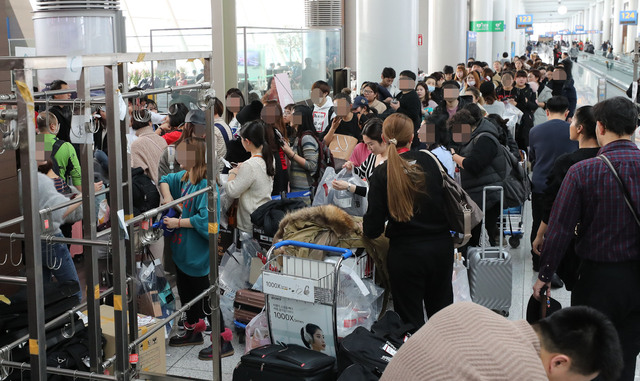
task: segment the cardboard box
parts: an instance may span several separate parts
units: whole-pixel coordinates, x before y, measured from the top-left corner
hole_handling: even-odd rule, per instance
[[[138,346],[137,352],[139,355],[137,370],[163,374],[166,374],[166,357],[165,330],[163,326]],[[112,306],[100,305],[100,313],[102,333],[107,341],[104,348],[105,358],[111,358],[115,353],[115,335],[114,310]],[[138,332],[139,336],[144,334],[152,327],[159,323],[157,321],[153,324],[139,327]],[[113,374],[113,366],[108,368],[110,374]],[[140,318],[146,316],[139,314]]]

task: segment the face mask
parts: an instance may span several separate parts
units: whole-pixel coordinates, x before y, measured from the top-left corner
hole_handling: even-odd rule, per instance
[[[475,86],[476,82],[473,80],[467,82],[469,86]]]
[[[435,86],[430,85],[426,86],[428,87],[428,91],[431,92],[433,92],[435,90]]]

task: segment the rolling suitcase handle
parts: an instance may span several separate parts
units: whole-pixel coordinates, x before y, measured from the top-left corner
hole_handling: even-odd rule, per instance
[[[499,217],[500,221],[499,242],[499,248],[500,256],[502,257],[503,238],[504,208],[504,190],[502,186],[487,186],[483,188],[483,197],[482,201],[483,209],[483,219],[481,231],[481,258],[484,259],[486,246],[485,243],[485,233],[486,229],[484,227],[486,224],[486,198],[487,190],[495,190],[500,192],[500,213]]]

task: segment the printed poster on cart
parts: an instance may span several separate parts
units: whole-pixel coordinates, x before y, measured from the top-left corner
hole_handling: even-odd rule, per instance
[[[332,314],[332,309],[331,305],[318,304],[277,296],[269,295],[268,301],[269,321],[273,343],[297,344],[320,352],[336,358],[336,353]]]

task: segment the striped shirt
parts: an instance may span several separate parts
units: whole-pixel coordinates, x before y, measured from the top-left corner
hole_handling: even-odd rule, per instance
[[[301,139],[297,138],[296,139],[292,148],[294,152],[303,157],[306,160],[304,166],[300,166],[295,160],[291,160],[291,164],[289,168],[290,172],[290,187],[292,192],[309,190],[313,183],[313,179],[312,175],[316,173],[319,154],[318,151],[318,144],[315,138],[309,134],[304,134]]]
[[[570,168],[563,182],[553,205],[541,257],[539,279],[548,282],[558,266],[577,229],[578,233],[575,250],[579,257],[596,262],[620,262],[640,260],[640,234],[636,223],[624,200],[623,193],[610,169],[598,157],[579,162]],[[640,203],[640,151],[634,143],[628,140],[619,140],[610,143],[600,149],[599,153],[608,157],[613,164],[630,193],[633,205],[637,208]]]
[[[375,168],[376,156],[375,154],[371,153],[360,166],[353,168],[353,173],[358,176],[362,178],[369,179],[373,172]]]

